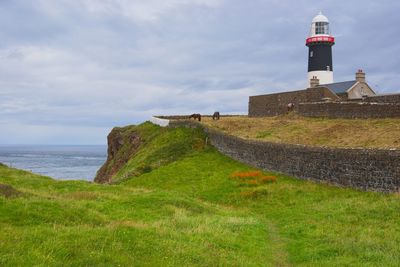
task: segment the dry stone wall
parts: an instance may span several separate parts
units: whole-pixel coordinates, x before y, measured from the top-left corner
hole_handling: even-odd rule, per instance
[[[298,105],[298,113],[303,116],[314,117],[341,118],[400,118],[400,103],[380,103],[358,102],[319,102],[317,103],[302,103]]]
[[[383,103],[395,103],[400,104],[400,94],[389,94],[385,95],[380,95],[368,97],[363,100],[364,101],[368,102]]]
[[[250,117],[275,116],[287,113],[287,107],[289,103],[295,104],[294,111],[304,116],[338,118],[396,118],[400,117],[400,94],[394,94],[371,96],[360,99],[348,99],[346,94],[341,94],[337,95],[331,92],[328,88],[322,87],[316,87],[303,90],[256,96],[250,96],[249,101],[249,108],[248,113]],[[333,102],[322,102],[329,99]]]
[[[270,116],[274,116],[283,114],[287,113],[287,107],[289,103],[295,104],[295,110],[297,110],[299,103],[312,102],[316,102],[320,101],[324,98],[329,98],[333,100],[339,100],[339,97],[337,96],[328,89],[324,87],[319,87],[317,88],[309,88],[305,90],[286,92],[273,94],[254,96],[249,96],[249,108],[248,113],[250,117]]]
[[[228,135],[213,129],[210,129],[196,122],[192,121],[179,120],[170,122],[170,127],[203,127],[208,134],[210,142],[222,153],[241,162],[266,170],[276,171],[303,179],[307,179],[370,191],[391,192],[398,192],[400,189],[400,150],[395,149],[391,150],[375,149],[314,147],[299,145],[281,144],[268,142],[248,140]]]

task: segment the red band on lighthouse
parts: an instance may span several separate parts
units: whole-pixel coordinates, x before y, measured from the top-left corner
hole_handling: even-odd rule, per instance
[[[306,45],[311,44],[309,43],[320,42],[326,42],[334,44],[335,42],[335,38],[331,36],[316,36],[314,37],[310,37],[306,39]]]

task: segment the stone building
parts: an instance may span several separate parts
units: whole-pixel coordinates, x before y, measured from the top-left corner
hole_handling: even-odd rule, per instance
[[[400,117],[400,94],[386,95],[377,95],[371,87],[366,81],[366,75],[361,69],[356,72],[354,80],[341,82],[333,82],[332,46],[335,44],[335,38],[330,32],[330,27],[328,19],[320,13],[312,19],[310,34],[305,41],[308,48],[308,74],[309,88],[302,90],[254,96],[249,97],[248,115],[252,117],[269,116],[274,116],[284,114],[291,110],[305,116],[340,117],[345,118],[357,118]]]
[[[376,95],[375,91],[366,83],[366,75],[362,70],[358,70],[355,76],[355,80],[342,82],[333,83],[327,84],[323,84],[319,85],[317,80],[315,86],[327,87],[329,89],[343,100],[352,99],[360,99],[364,97],[370,97]]]
[[[265,116],[274,116],[287,113],[289,103],[294,104],[294,110],[298,111],[299,104],[303,103],[337,101],[360,100],[375,96],[377,95],[372,88],[368,85],[365,78],[366,76],[362,70],[358,70],[355,76],[355,80],[349,81],[326,84],[319,84],[319,80],[314,77],[310,80],[310,87],[306,89],[302,90],[254,96],[249,96],[249,108],[248,113],[250,117]]]
[[[349,81],[326,84],[319,84],[319,80],[314,76],[310,81],[311,86],[309,88],[302,90],[254,96],[249,97],[248,115],[251,117],[276,116],[288,113],[290,105],[294,105],[293,111],[305,116],[316,117],[347,118],[396,118],[400,117],[400,94],[378,95],[375,92],[368,84],[365,79],[365,74],[361,69],[356,72],[355,80]]]

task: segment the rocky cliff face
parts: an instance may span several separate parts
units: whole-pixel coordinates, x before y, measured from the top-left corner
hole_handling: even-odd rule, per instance
[[[139,134],[134,131],[130,131],[124,128],[114,128],[110,133],[107,138],[108,144],[108,157],[106,161],[96,174],[94,181],[98,183],[111,183],[113,175],[115,175],[121,167],[122,168],[136,153],[141,143],[141,138]]]

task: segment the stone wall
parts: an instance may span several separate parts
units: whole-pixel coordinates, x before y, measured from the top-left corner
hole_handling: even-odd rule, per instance
[[[319,102],[315,103],[302,103],[298,105],[298,113],[303,116],[314,117],[343,118],[400,118],[400,104],[392,103],[380,103],[358,102]]]
[[[385,95],[380,95],[368,97],[362,101],[370,102],[381,103],[395,103],[400,104],[400,94],[389,94]]]
[[[189,119],[189,116],[191,115],[166,115],[168,116],[162,115],[164,116],[155,116],[153,117],[161,119],[176,120],[182,120]],[[226,114],[220,114],[220,117],[247,117],[247,115],[234,115],[230,114],[224,115]],[[203,114],[201,114],[202,118],[205,117],[213,117],[213,115]]]
[[[363,190],[386,192],[398,192],[400,189],[400,150],[363,149],[314,147],[299,145],[282,144],[259,141],[247,140],[225,134],[216,130],[207,128],[197,122],[191,121],[170,121],[170,127],[202,127],[208,134],[210,142],[222,153],[230,157],[239,161],[264,170],[276,171],[289,175],[304,179],[310,179],[316,181],[351,187]]]
[[[249,108],[248,113],[250,117],[270,116],[274,116],[283,114],[287,113],[287,107],[289,103],[295,103],[295,110],[297,110],[299,103],[312,102],[317,102],[324,98],[329,98],[333,100],[339,100],[339,97],[333,93],[329,89],[322,87],[318,87],[316,88],[309,88],[305,90],[295,91],[264,95],[254,96],[249,96]]]
[[[355,102],[359,102],[378,103],[395,103],[400,104],[400,94],[388,94],[384,95],[378,95],[361,98],[355,99],[345,99],[345,101]]]

